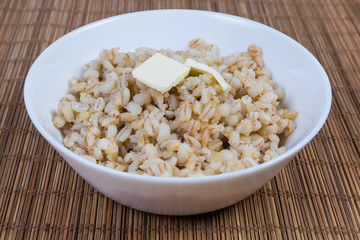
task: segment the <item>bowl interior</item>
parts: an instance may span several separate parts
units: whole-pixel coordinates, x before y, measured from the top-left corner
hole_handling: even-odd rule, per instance
[[[59,148],[64,148],[61,143],[62,137],[60,133],[52,124],[52,116],[56,112],[59,101],[69,89],[69,81],[71,77],[80,75],[82,66],[91,60],[96,58],[102,49],[116,47],[120,47],[120,51],[132,51],[142,46],[155,48],[186,49],[188,41],[199,36],[207,42],[216,44],[219,48],[221,55],[226,55],[236,51],[246,51],[249,44],[255,43],[262,48],[265,65],[273,73],[273,80],[286,89],[286,97],[283,103],[287,108],[298,112],[298,118],[296,119],[297,129],[286,141],[286,148],[298,150],[310,140],[319,130],[327,117],[330,108],[331,98],[330,84],[326,75],[320,64],[308,51],[295,41],[281,33],[264,25],[245,19],[228,15],[209,12],[182,10],[164,10],[162,11],[148,11],[122,15],[99,21],[83,27],[68,34],[58,40],[46,49],[33,64],[26,79],[24,94],[26,107],[33,122],[42,135],[53,145]]]

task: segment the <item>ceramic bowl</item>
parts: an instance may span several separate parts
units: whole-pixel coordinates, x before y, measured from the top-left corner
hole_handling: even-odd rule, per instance
[[[277,174],[318,132],[327,118],[331,103],[331,87],[325,71],[312,54],[294,40],[278,31],[259,23],[243,18],[219,13],[189,10],[156,10],[119,15],[89,24],[73,31],[60,38],[43,51],[32,66],[26,78],[24,93],[26,108],[34,125],[46,140],[51,144],[76,172],[95,188],[108,197],[122,204],[136,209],[159,214],[182,215],[203,213],[223,208],[242,200],[256,191]],[[166,178],[136,175],[107,168],[91,162],[78,156],[63,146],[61,132],[52,125],[52,116],[57,110],[58,103],[68,90],[70,77],[80,76],[82,66],[91,60],[96,58],[101,50],[106,48],[119,47],[121,51],[132,51],[141,46],[156,48],[169,48],[175,50],[186,49],[188,41],[199,36],[207,42],[217,44],[222,56],[238,51],[244,52],[251,43],[261,46],[266,67],[272,72],[273,80],[285,89],[286,95],[283,105],[299,113],[296,121],[297,129],[285,142],[288,151],[275,159],[254,167],[235,172],[212,176],[192,178]]]

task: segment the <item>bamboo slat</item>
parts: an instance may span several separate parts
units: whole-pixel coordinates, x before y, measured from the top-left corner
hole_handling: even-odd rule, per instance
[[[0,6],[0,239],[196,239],[360,239],[360,28],[360,2],[356,0],[226,0],[221,1],[205,0],[128,0],[114,1],[36,0],[31,1],[1,0]],[[253,195],[230,207],[206,214],[180,217],[155,215],[128,208],[105,197],[86,183],[55,151],[40,135],[32,124],[26,112],[23,99],[23,86],[27,72],[34,61],[45,48],[61,36],[83,25],[103,18],[134,11],[176,8],[210,10],[244,17],[263,23],[288,35],[307,48],[321,62],[332,83],[333,105],[327,121],[319,133],[279,174]]]

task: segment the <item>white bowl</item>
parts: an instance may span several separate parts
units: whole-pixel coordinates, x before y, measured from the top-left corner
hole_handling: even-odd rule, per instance
[[[331,104],[331,88],[327,75],[315,57],[298,43],[285,35],[269,27],[247,19],[229,15],[211,12],[187,10],[159,10],[125,14],[109,18],[89,24],[63,36],[48,47],[37,59],[32,66],[26,78],[24,93],[26,108],[33,123],[40,133],[85,180],[105,195],[122,204],[144,211],[162,214],[179,215],[203,213],[226,207],[239,201],[252,194],[278,173],[318,132],[327,118]],[[120,51],[132,51],[141,46],[157,48],[186,49],[189,41],[195,37],[199,37],[218,46],[223,56],[236,51],[246,51],[249,44],[254,43],[262,47],[265,64],[272,72],[274,81],[284,87],[287,94],[283,104],[289,108],[298,112],[296,121],[297,129],[286,141],[287,152],[272,160],[254,167],[235,172],[212,176],[193,178],[165,178],[135,175],[100,166],[78,156],[63,146],[61,133],[52,125],[52,115],[56,112],[59,101],[68,91],[70,77],[79,76],[82,65],[96,58],[101,50],[105,48],[120,47]]]

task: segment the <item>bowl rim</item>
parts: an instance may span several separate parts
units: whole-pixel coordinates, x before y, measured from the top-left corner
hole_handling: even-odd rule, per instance
[[[96,168],[103,173],[117,176],[139,181],[156,182],[179,183],[184,184],[209,182],[222,180],[222,181],[258,172],[284,161],[298,152],[320,131],[326,120],[330,111],[332,99],[331,85],[328,77],[324,69],[315,56],[299,43],[293,39],[279,31],[264,24],[245,18],[229,14],[200,10],[176,9],[163,9],[159,10],[150,10],[127,13],[114,16],[96,21],[77,28],[59,38],[47,47],[37,58],[32,65],[26,77],[24,87],[24,100],[26,109],[33,124],[43,137],[56,149],[58,149],[65,153],[71,158],[94,169]],[[323,112],[312,131],[303,139],[284,153],[270,161],[262,163],[258,165],[233,172],[207,176],[189,177],[165,177],[147,176],[124,172],[106,167],[92,162],[86,159],[81,157],[68,149],[61,143],[55,140],[45,129],[40,123],[30,108],[29,90],[34,69],[41,57],[50,49],[57,47],[63,41],[90,28],[106,24],[113,21],[135,15],[143,16],[154,15],[165,17],[168,13],[173,14],[194,14],[194,15],[220,18],[239,22],[238,21],[264,28],[288,40],[294,47],[299,48],[316,64],[321,73],[321,78],[325,86],[323,89],[326,94],[325,104],[326,108],[322,110]]]

